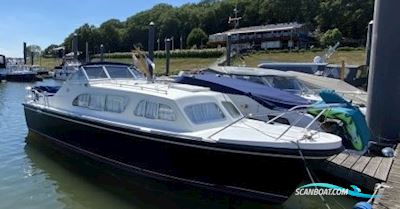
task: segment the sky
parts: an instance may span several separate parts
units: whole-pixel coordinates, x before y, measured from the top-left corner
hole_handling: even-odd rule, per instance
[[[137,1],[131,0],[2,0],[0,8],[0,54],[4,54],[8,57],[23,57],[23,42],[27,42],[28,45],[33,44],[38,45],[43,49],[51,44],[61,44],[64,39],[77,28],[85,23],[98,26],[103,22],[109,19],[114,18],[122,20],[122,21],[138,12],[148,9],[159,3],[167,3],[174,6],[179,6],[186,3],[199,1],[195,0],[170,0],[166,1],[154,0]]]

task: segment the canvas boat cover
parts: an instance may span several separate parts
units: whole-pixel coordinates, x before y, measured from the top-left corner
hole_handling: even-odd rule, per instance
[[[244,95],[249,97],[253,99],[264,106],[271,109],[279,108],[283,108],[287,109],[295,106],[302,105],[307,105],[311,102],[301,97],[278,89],[255,83],[243,80],[220,76],[213,74],[200,74],[198,75],[186,75],[176,78],[175,82],[185,84],[207,87],[214,91],[230,94]]]
[[[353,86],[349,84],[344,81],[337,79],[325,77],[299,72],[290,71],[288,72],[295,76],[300,80],[310,85],[311,87],[322,90],[323,89],[328,89],[335,90],[335,92],[339,94],[345,98],[359,104],[367,105],[367,92],[364,91]]]

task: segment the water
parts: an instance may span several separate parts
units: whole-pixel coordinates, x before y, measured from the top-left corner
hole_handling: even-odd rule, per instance
[[[318,197],[305,197],[293,196],[284,204],[280,206],[275,206],[230,198],[211,194],[207,192],[158,182],[144,178],[128,176],[84,159],[78,156],[63,154],[41,142],[39,137],[29,134],[25,122],[22,103],[25,97],[25,87],[33,84],[11,83],[0,83],[0,209],[5,208],[39,209],[49,208],[53,209],[64,208],[79,209],[94,208],[98,209],[119,208],[209,208],[271,208],[280,209],[303,208],[325,208]],[[328,201],[332,208],[350,208],[356,201],[345,197],[328,197]],[[55,81],[47,80],[45,84],[50,85],[55,84]],[[339,202],[344,207],[339,206]]]

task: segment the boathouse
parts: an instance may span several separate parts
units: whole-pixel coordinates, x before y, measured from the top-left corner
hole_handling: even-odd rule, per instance
[[[209,36],[209,44],[222,46],[226,45],[226,42],[228,34],[231,35],[231,41],[234,48],[238,47],[241,49],[282,49],[301,48],[305,48],[309,47],[313,39],[311,33],[305,24],[301,24],[296,22],[290,23],[283,23],[266,25],[246,27],[229,30],[224,32],[220,33],[213,34]]]

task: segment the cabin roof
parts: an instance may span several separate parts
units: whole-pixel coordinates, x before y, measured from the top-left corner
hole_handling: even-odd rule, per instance
[[[127,92],[141,93],[167,99],[176,100],[184,98],[189,98],[193,96],[203,95],[204,96],[215,96],[221,93],[211,91],[209,88],[190,85],[185,84],[171,83],[148,83],[145,81],[137,81],[131,80],[133,81],[122,81],[117,83],[115,82],[105,82],[91,83],[90,85],[93,87],[103,88],[115,90],[119,90]]]

